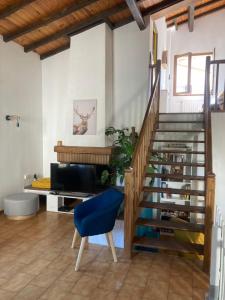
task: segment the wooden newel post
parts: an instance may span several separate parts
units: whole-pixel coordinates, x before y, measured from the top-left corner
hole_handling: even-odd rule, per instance
[[[128,169],[125,173],[125,196],[124,217],[124,239],[125,255],[129,258],[131,258],[133,236],[134,226],[133,221],[134,223],[134,196],[135,198],[134,191],[134,181],[133,171],[132,169]]]
[[[204,263],[203,267],[205,272],[209,273],[210,271],[211,248],[212,234],[212,228],[214,221],[214,216],[215,196],[215,174],[208,174],[206,180],[206,193],[205,204],[206,208],[205,217],[205,232],[204,253]]]

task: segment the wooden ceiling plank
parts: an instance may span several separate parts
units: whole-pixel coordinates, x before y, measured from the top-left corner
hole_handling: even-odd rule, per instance
[[[24,51],[27,52],[31,51],[41,46],[61,37],[67,35],[69,35],[88,26],[91,28],[91,24],[94,24],[99,21],[104,20],[110,16],[117,13],[118,12],[123,10],[127,7],[126,3],[120,3],[122,4],[113,7],[109,9],[105,10],[100,13],[88,18],[88,19],[67,27],[51,35],[32,43],[24,47]]]
[[[54,55],[66,50],[70,48],[70,41],[68,44],[61,46],[55,49],[49,51],[40,55],[40,59],[42,60]]]
[[[195,19],[197,19],[201,17],[205,16],[217,11],[225,8],[225,4],[221,4],[223,5],[214,8],[210,10],[204,11],[204,12],[197,15],[195,15]],[[188,22],[188,18],[184,20],[177,23],[177,25],[181,25]],[[171,23],[167,25],[167,28],[169,28],[175,25],[173,24],[175,23]]]
[[[165,9],[171,6],[183,1],[184,0],[165,0],[151,6],[145,10],[143,11],[142,15],[144,16],[151,15],[158,12],[159,11],[163,9]],[[123,26],[133,21],[133,18],[129,17],[129,18],[123,20],[119,22],[118,22],[114,25],[116,29],[117,28]]]
[[[170,14],[171,15],[175,13],[173,12],[180,11],[182,9],[186,8],[188,5],[192,4],[196,5],[196,3],[199,3],[199,0],[188,0],[184,0],[182,1],[177,3],[171,6],[161,10],[151,15],[151,16],[154,21],[162,17],[164,17]],[[204,1],[202,0],[200,0],[200,1]]]
[[[166,9],[174,5],[183,1],[184,0],[165,0],[163,1],[162,1],[156,4],[151,6],[143,12],[143,16],[151,15],[158,12],[159,11],[164,10],[162,9]]]
[[[0,12],[0,20],[5,18],[11,15],[19,10],[32,3],[33,2],[37,1],[35,0],[22,0],[17,3],[13,4],[12,4],[8,6],[2,10]]]
[[[205,7],[211,4],[216,4],[214,3],[218,2],[222,0],[209,0],[211,1],[205,2],[195,6],[195,11],[196,11]],[[188,10],[186,8],[186,10],[177,14],[171,16],[167,18],[166,17],[166,22],[168,22],[180,17],[188,14]]]
[[[132,15],[138,26],[140,30],[144,30],[146,27],[146,25],[141,13],[141,12],[135,0],[125,0],[127,4],[127,5],[129,8]]]
[[[95,0],[80,0],[78,3],[74,3],[74,4],[58,12],[45,17],[44,18],[26,26],[12,33],[3,36],[4,42],[8,42],[24,35],[38,29],[39,28],[47,25],[57,20],[67,16],[90,5],[95,2],[97,1]]]

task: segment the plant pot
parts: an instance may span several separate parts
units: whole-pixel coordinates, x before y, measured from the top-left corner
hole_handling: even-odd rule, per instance
[[[125,183],[124,177],[123,177],[120,175],[119,174],[116,178],[116,186],[123,187],[124,187]]]

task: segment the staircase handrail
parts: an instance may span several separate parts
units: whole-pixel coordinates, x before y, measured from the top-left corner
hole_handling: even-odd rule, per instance
[[[131,253],[132,242],[134,235],[134,227],[137,217],[138,206],[142,196],[142,190],[144,181],[145,171],[149,157],[149,145],[151,144],[151,140],[153,140],[153,134],[155,127],[156,121],[158,121],[159,115],[160,84],[160,72],[161,62],[159,59],[156,64],[150,66],[150,70],[151,76],[150,81],[151,93],[144,118],[139,136],[134,152],[130,168],[125,171],[125,203],[124,216],[125,226],[124,230],[125,234],[125,250],[128,257]],[[153,70],[155,70],[154,83],[153,82]]]

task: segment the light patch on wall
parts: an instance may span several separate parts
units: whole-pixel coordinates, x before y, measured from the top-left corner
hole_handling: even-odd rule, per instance
[[[73,105],[73,135],[96,135],[97,123],[97,100],[95,99],[90,99],[86,100],[74,100]]]

